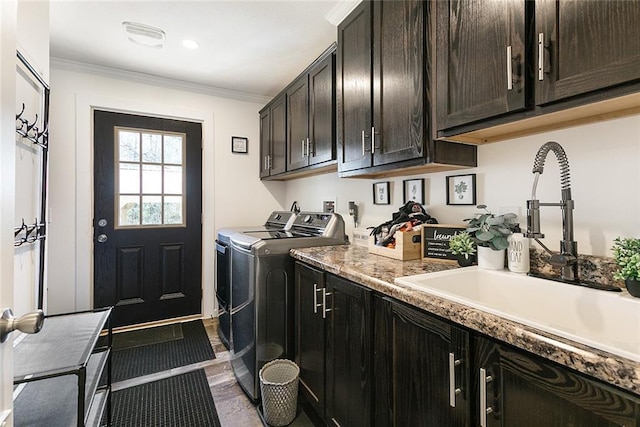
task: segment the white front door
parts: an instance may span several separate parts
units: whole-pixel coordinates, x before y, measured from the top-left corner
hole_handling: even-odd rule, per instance
[[[0,312],[5,308],[11,308],[13,304],[13,277],[14,259],[13,236],[11,232],[14,226],[15,194],[15,117],[16,87],[16,28],[17,6],[16,0],[0,0],[0,7]],[[0,345],[0,425],[12,425],[11,417],[12,405],[13,365],[12,338]]]

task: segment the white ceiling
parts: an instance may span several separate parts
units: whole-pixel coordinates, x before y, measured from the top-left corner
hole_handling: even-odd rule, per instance
[[[102,0],[50,0],[50,53],[53,60],[72,61],[177,80],[240,93],[272,97],[280,91],[336,40],[336,25],[359,0],[294,0],[284,1],[262,0],[255,1],[241,0],[148,0],[126,1]],[[166,44],[161,50],[131,43],[122,29],[122,21],[131,21],[163,29],[166,34]],[[200,46],[198,50],[188,50],[181,46],[184,38],[196,40]]]

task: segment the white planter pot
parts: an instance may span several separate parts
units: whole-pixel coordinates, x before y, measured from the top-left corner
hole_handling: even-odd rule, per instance
[[[505,249],[496,251],[490,248],[486,247],[478,247],[477,260],[478,258],[478,267],[480,268],[492,270],[503,270],[505,266]]]

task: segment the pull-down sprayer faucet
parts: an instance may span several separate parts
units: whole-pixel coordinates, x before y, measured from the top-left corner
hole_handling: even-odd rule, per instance
[[[544,144],[537,152],[533,167],[534,179],[531,200],[527,200],[527,228],[526,237],[532,238],[544,248],[550,255],[549,263],[562,268],[561,277],[563,281],[578,282],[577,242],[574,240],[573,221],[574,202],[571,198],[571,191],[569,165],[565,151],[557,142],[550,141]],[[545,160],[550,150],[554,152],[559,163],[561,175],[561,203],[542,203],[536,199],[536,191],[539,178],[543,172]],[[559,206],[562,211],[562,239],[560,243],[560,253],[556,254],[547,248],[539,239],[544,237],[540,230],[540,206]]]

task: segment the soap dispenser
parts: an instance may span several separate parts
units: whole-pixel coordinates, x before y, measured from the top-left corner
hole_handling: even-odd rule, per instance
[[[525,237],[518,227],[515,232],[508,236],[509,245],[507,249],[507,257],[509,270],[516,273],[528,273],[530,269],[530,239]]]

